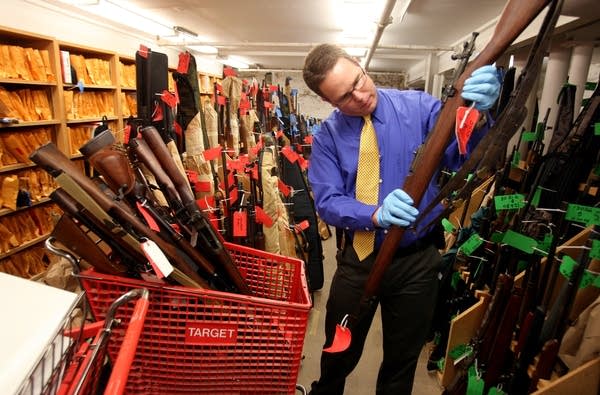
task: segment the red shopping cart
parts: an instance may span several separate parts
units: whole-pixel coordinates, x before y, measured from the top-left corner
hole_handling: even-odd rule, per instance
[[[252,291],[252,296],[161,284],[102,274],[89,270],[79,275],[94,316],[103,319],[112,300],[130,289],[145,288],[150,291],[150,303],[145,323],[129,373],[125,392],[135,394],[246,394],[295,394],[308,316],[311,303],[302,261],[233,244],[225,244]],[[114,359],[123,347],[122,342],[116,341],[108,345],[108,354]],[[126,306],[117,313],[117,317],[131,315],[132,308]]]

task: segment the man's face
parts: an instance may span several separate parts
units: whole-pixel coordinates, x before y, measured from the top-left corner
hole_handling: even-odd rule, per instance
[[[377,95],[375,85],[371,79],[359,65],[345,58],[340,58],[321,84],[320,88],[325,100],[333,105],[345,114],[353,116],[364,116],[372,113],[376,106],[377,102]]]

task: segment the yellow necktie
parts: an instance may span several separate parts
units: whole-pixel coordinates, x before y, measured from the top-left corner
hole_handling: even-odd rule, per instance
[[[378,201],[380,172],[379,153],[376,134],[371,119],[370,115],[364,117],[365,122],[361,132],[356,187],[356,199],[367,204],[377,205]],[[358,256],[361,261],[367,257],[374,249],[375,231],[355,231],[353,241],[353,246]]]

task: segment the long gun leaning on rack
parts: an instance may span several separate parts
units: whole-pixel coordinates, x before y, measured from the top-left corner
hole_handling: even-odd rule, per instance
[[[433,130],[429,133],[424,145],[420,148],[413,162],[410,173],[402,187],[412,198],[415,206],[418,206],[432,178],[439,166],[440,161],[454,131],[456,110],[465,103],[459,94],[455,95],[446,100]],[[542,10],[547,4],[548,0],[526,1],[511,0],[507,4],[498,22],[492,38],[475,59],[467,65],[463,63],[464,70],[454,84],[454,89],[458,94],[463,86],[465,81],[472,72],[483,65],[490,64],[497,60],[518,36]],[[355,321],[360,320],[376,306],[380,283],[389,264],[404,234],[404,228],[392,226],[383,242],[367,280],[362,298],[357,310],[349,321],[350,326]],[[338,325],[333,344],[333,352],[346,350],[350,343],[350,337],[346,334],[347,340],[336,340],[338,333],[348,330]],[[468,53],[472,52],[472,45]],[[464,54],[466,63],[467,54]]]

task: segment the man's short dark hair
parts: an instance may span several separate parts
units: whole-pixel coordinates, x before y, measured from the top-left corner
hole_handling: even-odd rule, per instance
[[[344,58],[358,64],[355,58],[351,56],[340,47],[332,44],[321,44],[311,50],[305,59],[303,70],[303,78],[308,87],[314,92],[323,98],[323,95],[319,87],[329,72],[335,65],[340,58]]]

